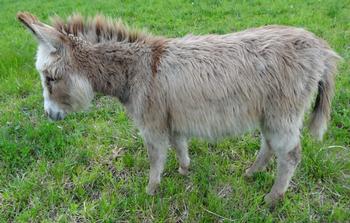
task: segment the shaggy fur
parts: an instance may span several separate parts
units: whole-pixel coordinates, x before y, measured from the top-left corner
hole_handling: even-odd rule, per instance
[[[164,38],[129,29],[119,21],[118,23],[100,16],[85,21],[80,15],[71,16],[67,22],[57,18],[53,21],[53,27],[44,24],[28,13],[19,13],[17,18],[32,31],[39,41],[39,49],[37,59],[37,68],[42,75],[44,91],[45,101],[51,102],[45,108],[53,119],[63,118],[66,113],[85,107],[90,103],[94,91],[114,96],[124,104],[128,113],[140,130],[148,150],[150,161],[150,177],[147,191],[150,195],[155,193],[159,185],[166,158],[167,147],[173,146],[176,150],[180,165],[179,170],[180,174],[187,174],[190,162],[186,140],[191,137],[200,137],[212,139],[236,135],[258,128],[261,132],[261,149],[255,162],[246,172],[247,177],[265,168],[274,153],[277,158],[277,177],[270,193],[266,194],[265,201],[272,204],[282,197],[301,158],[300,131],[304,115],[308,108],[314,94],[318,93],[310,125],[311,133],[318,138],[322,138],[329,116],[338,56],[325,42],[304,29],[282,26],[267,26],[225,35],[188,36],[181,38]]]

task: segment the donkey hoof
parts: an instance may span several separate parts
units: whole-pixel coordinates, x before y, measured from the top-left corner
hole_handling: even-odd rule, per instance
[[[245,181],[246,180],[248,182],[253,182],[254,180],[254,173],[256,173],[252,171],[251,168],[248,168],[243,175]]]
[[[159,184],[148,184],[147,188],[146,189],[147,194],[153,196],[157,193],[159,186]]]
[[[181,175],[186,176],[189,174],[189,169],[187,168],[183,168],[180,166],[178,170],[178,171]]]
[[[245,172],[243,176],[246,178],[248,178],[248,179],[252,177],[254,173],[253,172],[251,169],[252,168],[249,168],[245,170]]]
[[[273,207],[283,198],[283,194],[279,194],[275,192],[271,192],[267,194],[266,194],[264,198],[264,200],[265,204],[271,207]]]

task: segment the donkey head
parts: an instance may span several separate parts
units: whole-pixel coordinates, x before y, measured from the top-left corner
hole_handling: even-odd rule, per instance
[[[64,118],[67,113],[84,109],[89,105],[92,100],[94,95],[92,87],[87,77],[80,73],[78,68],[74,64],[74,56],[72,52],[72,49],[74,38],[63,33],[48,25],[41,22],[34,16],[28,13],[18,13],[17,16],[18,20],[24,24],[31,32],[35,36],[39,43],[37,52],[36,63],[36,68],[40,74],[43,90],[45,113],[53,120],[59,120]]]

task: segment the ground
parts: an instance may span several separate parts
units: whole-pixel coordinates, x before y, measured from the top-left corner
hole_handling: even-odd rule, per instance
[[[129,1],[20,1],[0,0],[0,173],[0,222],[178,222],[343,222],[350,222],[350,19],[350,0],[344,0],[250,1]],[[345,60],[340,64],[336,84],[336,95],[332,105],[332,117],[330,126],[323,142],[313,140],[305,128],[302,132],[302,160],[284,200],[273,211],[263,205],[263,197],[269,190],[273,182],[276,164],[272,162],[267,171],[256,175],[252,181],[246,181],[243,176],[244,170],[253,162],[259,148],[259,134],[255,132],[236,138],[227,139],[212,143],[196,139],[190,142],[190,155],[192,159],[191,173],[187,178],[178,174],[174,151],[170,152],[159,194],[151,198],[145,192],[149,164],[146,151],[137,130],[128,118],[120,104],[113,98],[97,96],[89,111],[69,115],[65,120],[57,122],[48,121],[44,115],[42,94],[39,78],[34,66],[36,45],[34,38],[15,19],[16,12],[25,10],[35,14],[44,21],[49,21],[49,17],[57,14],[64,17],[76,11],[86,15],[93,15],[98,12],[115,17],[120,17],[128,23],[140,28],[145,28],[154,34],[177,37],[187,34],[227,33],[267,24],[282,24],[304,27],[326,40]]]

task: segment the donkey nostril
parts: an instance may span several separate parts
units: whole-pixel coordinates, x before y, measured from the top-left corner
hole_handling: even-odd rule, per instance
[[[60,112],[59,111],[56,115],[55,120],[62,120],[63,118],[63,114]]]
[[[65,112],[61,111],[54,111],[50,109],[46,109],[48,110],[45,110],[45,115],[50,119],[54,121],[61,120],[65,117],[66,113],[65,115]]]
[[[53,113],[51,109],[50,109],[45,113],[47,113],[47,117],[52,120],[56,120],[56,118],[54,112]]]

